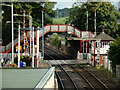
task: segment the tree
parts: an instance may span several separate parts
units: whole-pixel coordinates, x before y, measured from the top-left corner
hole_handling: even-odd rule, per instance
[[[51,24],[52,24],[52,19],[49,17],[54,17],[55,11],[53,10],[54,6],[57,3],[53,2],[15,2],[13,3],[14,9],[14,14],[22,14],[23,16],[23,10],[25,10],[25,14],[28,15],[29,15],[29,12],[31,12],[32,19],[33,21],[32,20],[33,25],[35,28],[39,26],[40,28],[42,25],[42,11],[44,11],[44,25]],[[11,40],[11,24],[6,23],[6,21],[11,21],[11,9],[12,8],[8,7],[3,6],[2,10],[5,12],[2,14],[3,18],[2,23],[2,31],[3,41],[3,45],[4,45],[8,44]],[[21,23],[21,27],[23,27],[23,17],[20,17],[14,16],[14,22],[19,22]],[[14,35],[15,39],[17,37],[18,29],[18,24],[16,23],[14,23]],[[29,17],[25,17],[26,21],[25,19],[26,25],[25,23],[26,27],[29,27]],[[12,4],[10,3],[5,3],[8,4]]]
[[[59,48],[61,44],[61,38],[59,34],[55,33],[53,33],[52,45],[55,46],[57,46]]]
[[[96,14],[97,18],[96,16],[97,24],[96,23],[97,31],[97,32],[101,32],[102,28],[104,28],[105,32],[109,35],[115,37],[116,35],[116,31],[118,31],[118,24],[117,24],[119,16],[120,16],[120,13],[119,12],[115,10],[114,6],[109,2],[89,2],[91,3],[85,2],[87,3],[83,3],[82,6],[80,2],[80,4],[75,4],[78,6],[73,6],[75,7],[71,8],[69,12],[70,12],[70,15],[66,23],[69,24],[67,23],[75,24],[73,25],[81,30],[85,30],[86,16],[86,11],[88,11],[89,17],[88,22],[89,20],[89,25],[88,23],[89,29],[87,30],[94,32],[94,11],[96,8],[96,12],[97,16]]]
[[[110,45],[110,50],[109,48],[108,57],[111,62],[112,60],[111,65],[114,72],[115,72],[116,65],[120,65],[120,37],[118,36],[116,40]]]

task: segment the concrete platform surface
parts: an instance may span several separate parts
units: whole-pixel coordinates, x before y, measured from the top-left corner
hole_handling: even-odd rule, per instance
[[[88,64],[90,62],[87,60],[45,60],[47,61],[52,65],[65,64]]]
[[[2,69],[2,88],[34,88],[45,74],[47,73],[48,69]]]

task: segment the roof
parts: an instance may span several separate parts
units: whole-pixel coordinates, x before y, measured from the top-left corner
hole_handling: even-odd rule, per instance
[[[48,71],[50,69],[2,69],[2,87],[5,88],[11,88],[11,89],[12,90],[13,87],[14,88],[21,88],[19,89],[23,88],[34,88],[43,77]],[[31,90],[33,89],[29,89]],[[13,89],[14,90],[16,89]]]
[[[105,33],[106,32],[103,32],[96,36],[96,39],[107,40],[113,41],[115,39],[113,38]]]

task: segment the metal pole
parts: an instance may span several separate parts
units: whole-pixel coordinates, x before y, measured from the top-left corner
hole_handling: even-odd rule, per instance
[[[34,26],[32,32],[33,30],[33,49],[32,52],[33,50],[32,62],[32,66],[34,69]]]
[[[39,30],[37,30],[37,66],[38,68],[38,63],[39,57],[38,59],[39,55]]]
[[[44,19],[43,14],[44,12],[42,10],[42,27],[43,31],[42,36],[42,46],[43,58],[44,60],[44,27],[43,29],[44,25],[44,21],[43,17]]]
[[[87,52],[87,39],[86,41],[86,54]]]
[[[31,21],[31,18],[30,13],[29,11],[29,28],[31,28],[31,23],[32,25]],[[31,53],[31,29],[30,31],[30,55]]]
[[[23,28],[25,28],[25,10],[23,10]],[[25,43],[26,45],[25,40],[25,29],[24,32],[24,54],[25,52]]]
[[[87,10],[87,14],[86,25],[86,29],[88,32],[88,12]]]
[[[12,25],[12,62],[14,62],[14,36],[13,23],[13,4],[12,2],[11,9],[11,13]]]
[[[96,66],[96,64],[95,61],[96,63],[95,58],[95,48],[96,42],[94,40],[94,66]]]
[[[20,66],[20,25],[19,23],[18,30],[18,40],[19,38],[18,43],[18,69]]]
[[[96,37],[96,8],[94,12],[95,16],[95,32],[94,33]]]
[[[84,40],[83,42],[83,55],[84,53]]]

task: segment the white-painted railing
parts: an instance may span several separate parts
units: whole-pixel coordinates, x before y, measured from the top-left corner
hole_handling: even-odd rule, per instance
[[[5,53],[1,53],[0,56],[0,58],[4,58],[7,57],[8,58],[12,58],[12,53],[6,53],[8,54]],[[27,56],[31,56],[32,58],[32,54],[24,53],[20,53],[20,55]],[[14,57],[17,57],[18,55],[18,53],[14,53]]]
[[[90,33],[92,32],[88,31],[81,31],[74,27],[69,25],[46,25],[48,26],[44,26],[44,33],[51,32],[70,32],[76,35],[77,37],[82,38],[93,38],[94,36],[95,35]],[[12,46],[11,47],[12,43],[11,42],[5,46],[2,46],[0,51],[1,53],[1,51],[5,53],[6,51],[10,50]],[[14,41],[14,45],[18,44],[18,39],[17,37]],[[41,37],[43,33],[43,29],[42,28],[39,32],[39,34]],[[30,36],[30,31],[27,31],[27,38],[31,37]],[[23,39],[24,41],[24,34],[23,34],[20,36],[22,42]],[[37,31],[35,31],[34,36],[35,38],[37,34]]]

